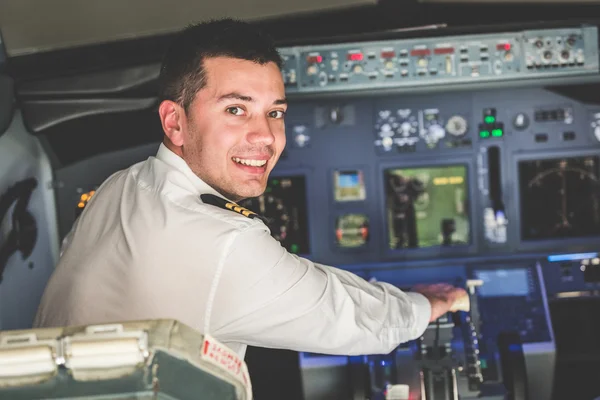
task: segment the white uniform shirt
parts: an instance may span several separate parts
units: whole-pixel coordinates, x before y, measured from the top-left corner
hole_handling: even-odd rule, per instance
[[[195,175],[183,159],[161,144],[156,156],[114,174],[103,183],[76,222],[65,242],[61,259],[45,291],[35,322],[36,327],[79,325],[146,319],[176,319],[202,332],[208,332],[243,356],[247,345],[331,354],[346,355],[388,353],[402,342],[418,338],[426,329],[431,314],[430,302],[421,294],[404,292],[387,283],[370,283],[350,272],[318,264],[289,253],[273,238],[263,222],[202,202],[199,195],[206,193],[222,196]]]

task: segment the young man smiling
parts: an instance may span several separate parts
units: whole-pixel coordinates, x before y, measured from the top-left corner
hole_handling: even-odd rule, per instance
[[[447,312],[467,292],[444,284],[422,286],[408,294],[387,283],[370,283],[349,272],[312,262],[289,253],[272,238],[264,222],[216,205],[263,194],[269,176],[286,144],[284,117],[287,106],[280,68],[281,58],[270,40],[248,23],[226,19],[197,25],[182,31],[166,55],[161,69],[159,114],[165,136],[156,156],[116,173],[104,182],[75,224],[64,245],[60,262],[48,285],[36,319],[35,326],[57,326],[161,318],[174,318],[219,339],[243,356],[247,345],[336,354],[387,353],[404,342],[421,336],[429,322]]]

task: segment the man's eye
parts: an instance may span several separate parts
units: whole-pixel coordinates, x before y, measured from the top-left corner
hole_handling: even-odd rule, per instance
[[[229,107],[225,110],[229,113],[236,116],[243,115],[244,111],[241,107],[234,106],[236,107]]]
[[[270,117],[277,119],[285,118],[284,117],[286,113],[287,112],[280,110],[277,110],[270,112]]]

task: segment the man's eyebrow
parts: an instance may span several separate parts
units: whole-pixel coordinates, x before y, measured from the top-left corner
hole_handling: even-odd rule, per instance
[[[252,97],[243,95],[237,92],[232,92],[227,94],[226,94],[219,97],[217,101],[220,102],[224,100],[234,99],[235,100],[239,100],[249,102],[255,101]]]
[[[251,96],[247,96],[239,93],[237,92],[233,92],[223,95],[218,98],[217,102],[220,102],[226,100],[231,100],[231,99],[243,101],[248,102],[253,102],[254,100]],[[278,105],[283,105],[288,103],[286,98],[282,98],[274,101],[273,104]]]

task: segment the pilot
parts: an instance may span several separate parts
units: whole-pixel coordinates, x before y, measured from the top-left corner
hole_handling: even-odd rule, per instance
[[[370,283],[350,272],[314,262],[287,252],[271,235],[261,217],[235,205],[236,201],[261,195],[286,143],[284,121],[287,105],[281,71],[282,60],[271,40],[249,23],[229,19],[209,21],[182,30],[167,53],[160,69],[158,114],[165,134],[156,155],[110,176],[97,191],[63,242],[60,261],[46,288],[34,323],[35,327],[79,325],[150,319],[175,319],[216,338],[244,356],[247,345],[343,355],[388,353],[400,344],[421,336],[429,323],[449,311],[455,302],[467,296],[465,290],[445,284],[424,285],[409,293],[383,282]]]

